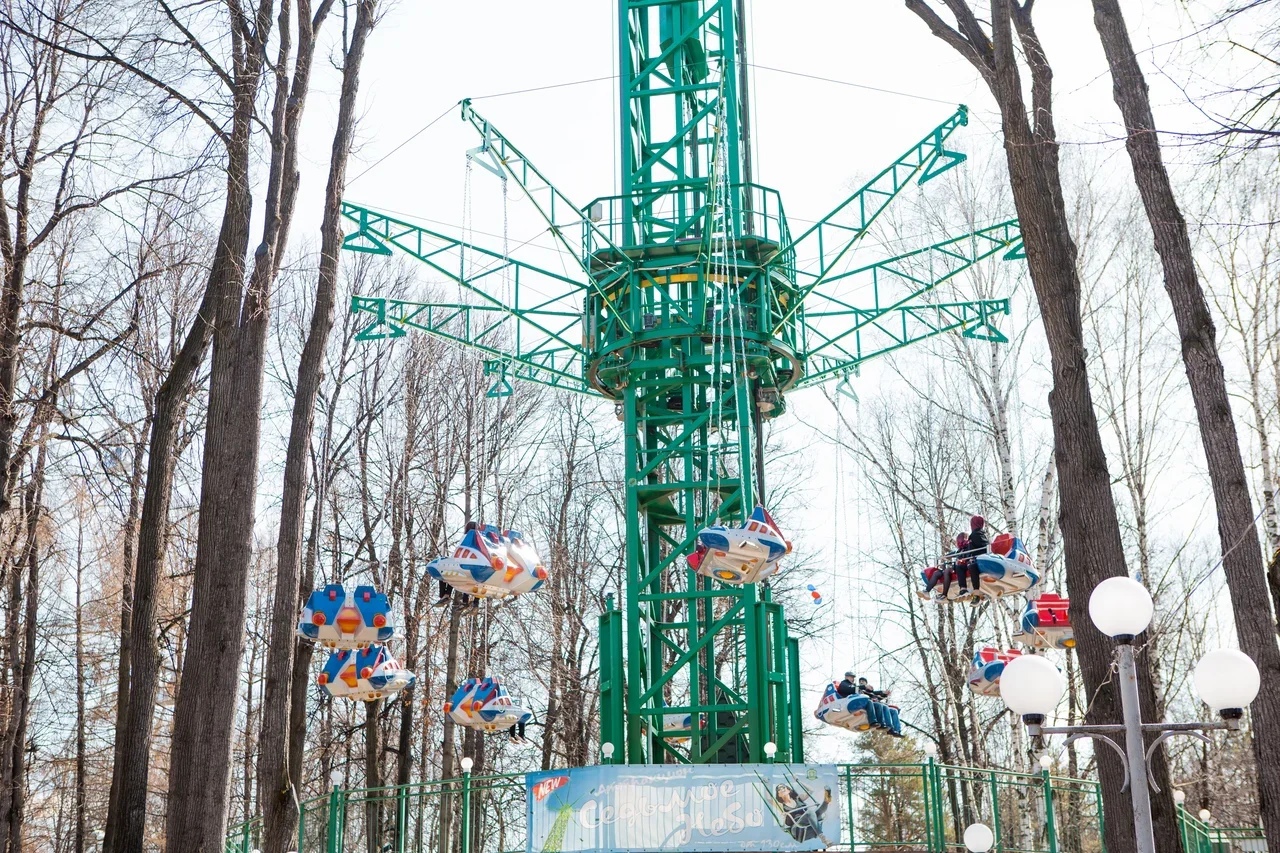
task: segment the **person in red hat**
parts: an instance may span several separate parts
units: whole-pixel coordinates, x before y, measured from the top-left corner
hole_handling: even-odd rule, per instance
[[[972,592],[977,593],[980,588],[980,572],[976,559],[977,555],[986,554],[989,549],[989,542],[985,529],[985,519],[979,515],[973,515],[970,520],[970,531],[965,552],[966,558],[960,562],[958,567],[961,587],[963,591],[966,587],[966,580],[971,580]]]

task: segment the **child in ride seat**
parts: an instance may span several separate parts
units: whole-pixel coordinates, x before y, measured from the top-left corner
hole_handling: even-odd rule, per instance
[[[870,686],[867,677],[860,677],[858,680],[858,692],[871,698],[877,701],[884,701],[890,696],[890,691],[879,691]]]
[[[956,576],[962,562],[959,558],[962,554],[966,553],[969,547],[969,539],[963,532],[955,537],[956,550],[944,556],[937,580],[941,580],[943,587],[943,596],[948,597],[952,581]],[[964,574],[959,575],[961,590],[966,590]]]

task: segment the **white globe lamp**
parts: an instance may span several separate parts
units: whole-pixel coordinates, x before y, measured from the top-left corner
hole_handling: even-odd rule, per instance
[[[988,826],[980,823],[976,823],[966,828],[963,838],[966,849],[974,853],[987,853],[995,843],[994,834]]]
[[[1089,599],[1089,613],[1092,621],[1101,632],[1113,638],[1130,638],[1143,632],[1149,626],[1154,613],[1154,603],[1146,587],[1129,577],[1113,577],[1105,580],[1095,587]]]
[[[1185,792],[1181,790],[1174,790],[1172,793],[1172,797],[1175,805],[1180,807],[1184,805],[1186,798]]]
[[[1038,763],[1042,770],[1047,771],[1051,769],[1053,762],[1052,757],[1046,753],[1039,756]]]
[[[1229,722],[1241,719],[1244,710],[1257,696],[1260,688],[1260,673],[1251,658],[1239,651],[1231,649],[1218,649],[1205,654],[1194,669],[1193,680],[1196,692],[1205,703]]]
[[[772,762],[777,752],[777,747],[776,743],[769,741],[764,744],[763,751],[768,761]]]
[[[1211,812],[1207,809],[1201,809],[1198,814],[1199,819],[1203,822],[1208,823],[1211,819]]]
[[[927,759],[931,760],[936,759],[938,752],[937,746],[931,741],[925,741],[923,748],[923,752]]]
[[[1066,690],[1066,680],[1056,667],[1044,657],[1032,655],[1024,655],[1013,660],[1005,667],[999,681],[1000,695],[1010,710],[1021,716],[1028,725],[1040,726],[1045,718],[1055,710]]]
[[[606,762],[607,763],[611,763],[615,750],[615,745],[611,742],[607,742],[601,745],[601,753]]]
[[[329,775],[329,779],[333,788],[337,788],[341,786],[343,779],[343,774],[341,770],[334,768]]]
[[[474,760],[468,756],[462,758],[460,763],[462,771],[467,774],[469,774],[474,766]]]

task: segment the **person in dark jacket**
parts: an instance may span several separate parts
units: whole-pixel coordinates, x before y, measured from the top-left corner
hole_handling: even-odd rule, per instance
[[[973,515],[970,520],[970,532],[967,538],[967,544],[963,551],[965,558],[959,561],[957,565],[961,587],[964,591],[967,586],[967,581],[971,581],[972,591],[976,594],[980,589],[980,573],[976,557],[981,554],[988,554],[989,542],[985,529],[985,519],[979,515]]]
[[[971,530],[968,537],[969,541],[969,551],[977,553],[986,553],[989,546],[989,541],[985,529],[985,521],[983,517],[979,515],[973,515],[970,520],[970,524]]]
[[[884,701],[890,696],[890,691],[879,691],[870,686],[867,677],[860,677],[857,682],[857,691],[862,694],[866,695],[876,701]]]
[[[844,679],[837,684],[837,694],[842,697],[848,697],[860,693],[856,679],[855,673],[849,671],[844,674]]]

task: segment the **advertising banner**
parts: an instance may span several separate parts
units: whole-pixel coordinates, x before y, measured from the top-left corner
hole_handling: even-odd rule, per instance
[[[647,853],[651,851],[820,851],[840,842],[840,826],[838,774],[835,765],[695,765],[599,766],[527,774],[528,853],[578,853],[582,851],[616,851],[620,853]]]

